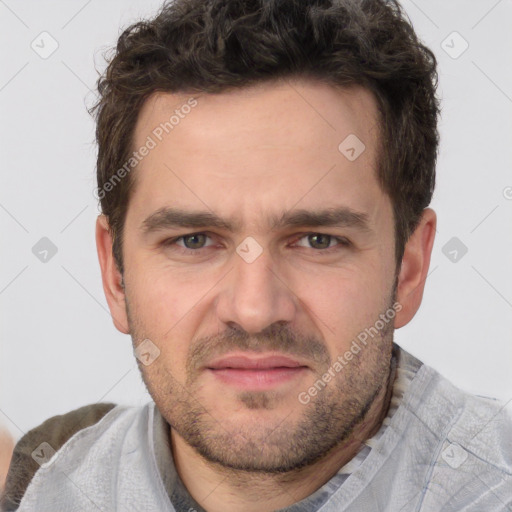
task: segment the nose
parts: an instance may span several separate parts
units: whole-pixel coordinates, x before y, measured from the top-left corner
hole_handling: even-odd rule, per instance
[[[235,252],[233,256],[234,267],[222,282],[217,301],[217,314],[219,321],[230,327],[242,329],[251,334],[258,333],[276,322],[287,323],[292,321],[297,309],[297,299],[286,280],[285,276],[279,274],[277,267],[268,251],[264,250],[258,258],[250,263],[246,261]]]

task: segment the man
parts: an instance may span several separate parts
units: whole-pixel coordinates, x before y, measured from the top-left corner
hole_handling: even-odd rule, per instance
[[[4,498],[5,510],[276,511],[503,511],[512,509],[512,423],[500,403],[465,394],[393,342],[393,330],[408,324],[420,306],[435,233],[436,215],[430,208],[438,141],[435,57],[420,43],[396,2],[340,0],[334,2],[294,0],[178,0],[163,7],[157,18],[133,25],[120,36],[116,53],[98,84],[100,96],[97,106],[98,191],[103,214],[98,218],[96,236],[105,293],[116,329],[131,336],[142,376],[154,402],[140,408],[97,404],[51,419],[22,438],[16,448]]]

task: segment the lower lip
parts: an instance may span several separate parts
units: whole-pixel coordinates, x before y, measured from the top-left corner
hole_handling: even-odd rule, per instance
[[[281,367],[265,369],[237,369],[233,368],[215,369],[208,369],[212,374],[226,384],[230,384],[243,389],[260,390],[270,389],[290,381],[302,375],[308,368],[301,366],[299,367]]]

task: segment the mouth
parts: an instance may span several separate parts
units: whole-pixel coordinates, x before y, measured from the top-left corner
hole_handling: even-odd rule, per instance
[[[285,356],[275,354],[257,357],[240,354],[235,354],[217,359],[209,363],[206,368],[213,376],[221,382],[239,388],[249,390],[260,390],[271,389],[275,387],[289,382],[303,375],[310,368],[301,361]]]

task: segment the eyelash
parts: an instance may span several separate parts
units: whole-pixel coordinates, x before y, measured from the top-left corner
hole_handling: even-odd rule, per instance
[[[309,232],[300,235],[294,239],[292,243],[296,243],[302,239],[312,235],[318,235],[330,237],[331,241],[335,240],[339,243],[326,249],[319,249],[309,248],[319,254],[328,254],[340,248],[348,248],[353,244],[346,238],[319,232]],[[179,252],[183,255],[198,255],[205,249],[207,249],[212,246],[203,247],[198,249],[190,249],[183,247],[177,246],[176,242],[185,238],[196,235],[204,235],[212,239],[206,232],[196,232],[195,233],[191,233],[165,240],[162,244],[167,247],[172,246],[178,247]]]

